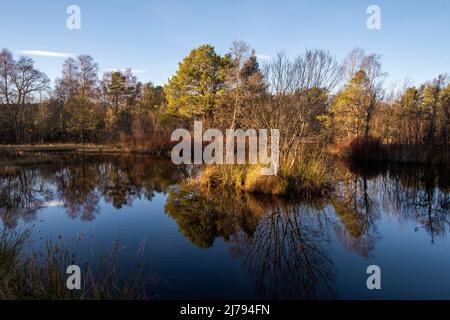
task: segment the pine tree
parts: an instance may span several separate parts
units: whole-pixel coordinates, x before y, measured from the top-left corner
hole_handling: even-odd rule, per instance
[[[196,49],[192,50],[188,56],[179,64],[179,68],[176,74],[169,81],[168,85],[165,86],[164,91],[167,97],[169,110],[174,110],[184,117],[197,119],[209,117],[216,106],[217,98],[223,91],[226,78],[226,72],[229,61],[228,57],[223,58],[215,52],[214,47],[210,45],[202,45]]]

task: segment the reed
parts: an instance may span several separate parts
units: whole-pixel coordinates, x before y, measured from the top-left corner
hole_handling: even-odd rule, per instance
[[[294,160],[281,164],[278,175],[274,176],[265,176],[261,175],[261,165],[215,165],[205,166],[199,177],[193,182],[203,188],[221,188],[252,193],[268,194],[280,196],[289,196],[302,194],[307,195],[323,195],[331,191],[333,186],[332,171],[325,153],[319,152],[308,152],[297,156]]]
[[[66,270],[68,266],[80,261],[77,257],[78,247],[82,239],[73,240],[71,246],[67,245],[61,236],[56,243],[48,239],[43,250],[37,252],[30,250],[30,231],[21,232],[6,230],[1,230],[0,235],[0,299],[16,299],[75,300],[81,299],[92,300],[100,300],[105,299],[119,300],[144,299],[148,298],[146,291],[147,281],[145,263],[143,259],[143,243],[136,253],[134,265],[126,275],[120,271],[123,266],[119,263],[119,251],[123,249],[117,240],[114,246],[99,254],[89,254],[88,258],[81,259],[82,264],[77,263],[81,269],[81,290],[69,290],[66,285],[67,277]]]

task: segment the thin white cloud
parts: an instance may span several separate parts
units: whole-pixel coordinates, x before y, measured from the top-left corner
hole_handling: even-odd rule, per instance
[[[269,55],[261,54],[258,54],[257,57],[259,60],[270,60],[273,58]]]
[[[50,51],[34,50],[19,50],[21,51],[17,51],[17,53],[27,56],[49,57],[56,58],[65,58],[74,57],[75,55],[71,53],[59,52]]]

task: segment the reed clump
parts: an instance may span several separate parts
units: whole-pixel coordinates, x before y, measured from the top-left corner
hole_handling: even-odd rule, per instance
[[[279,196],[289,196],[302,194],[313,195],[323,195],[331,191],[333,183],[331,168],[328,164],[328,160],[324,153],[309,153],[311,154],[298,156],[294,159],[281,164],[277,175],[262,175],[260,170],[264,167],[260,164],[252,165],[213,165],[205,166],[198,178],[191,182],[203,188],[221,188],[252,193],[269,194]]]
[[[113,299],[118,300],[143,299],[147,298],[146,291],[145,263],[142,258],[143,250],[141,246],[136,254],[136,260],[130,272],[125,275],[120,272],[121,266],[118,259],[121,248],[118,240],[112,248],[98,254],[91,254],[80,263],[77,257],[77,247],[79,240],[74,241],[71,247],[67,246],[61,236],[57,243],[47,239],[45,248],[37,252],[30,249],[30,231],[23,232],[7,230],[1,230],[0,235],[0,299],[13,300],[34,300],[38,299],[53,300],[76,300],[80,299],[93,300]],[[66,272],[68,265],[78,264],[81,269],[81,290],[69,290],[67,286],[67,279],[69,275]]]

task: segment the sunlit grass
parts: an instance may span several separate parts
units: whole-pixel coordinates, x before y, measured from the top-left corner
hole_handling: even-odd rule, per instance
[[[274,176],[265,176],[261,174],[262,165],[211,165],[205,166],[201,174],[194,182],[204,188],[219,188],[232,189],[236,191],[243,191],[254,193],[268,194],[282,196],[286,196],[300,194],[308,194],[306,195],[318,194],[322,195],[327,193],[332,189],[333,183],[331,169],[327,164],[326,156],[322,153],[309,152],[299,156],[294,159],[281,164],[278,175]]]
[[[281,167],[281,176],[285,178],[288,182],[290,192],[294,194],[325,194],[329,192],[333,186],[332,169],[328,164],[326,157],[323,153],[310,153],[307,155],[305,154],[298,156],[290,167],[284,166]]]

